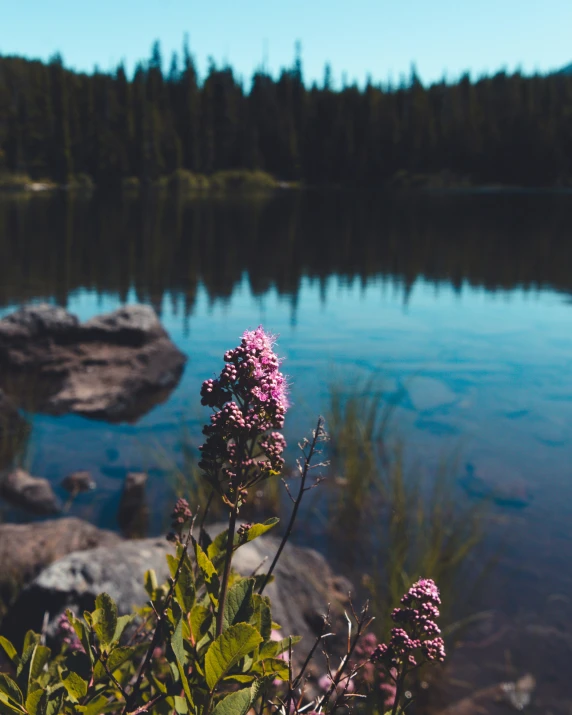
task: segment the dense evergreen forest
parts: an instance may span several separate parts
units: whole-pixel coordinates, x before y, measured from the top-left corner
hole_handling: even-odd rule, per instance
[[[100,186],[116,186],[129,176],[150,182],[181,169],[207,175],[225,169],[261,169],[282,180],[324,185],[333,184],[379,186],[405,176],[447,176],[474,184],[497,183],[530,186],[566,185],[572,183],[572,76],[565,73],[530,77],[503,73],[473,81],[466,75],[455,83],[440,82],[425,87],[414,74],[399,86],[349,85],[335,91],[328,67],[322,83],[306,85],[300,56],[275,79],[263,71],[256,72],[247,88],[229,66],[218,67],[212,62],[205,78],[200,80],[187,43],[180,58],[175,55],[165,73],[159,43],[155,43],[150,60],[138,65],[131,79],[121,65],[115,72],[86,74],[68,71],[58,55],[48,63],[13,57],[0,57],[0,172],[65,183],[75,176],[88,175]]]

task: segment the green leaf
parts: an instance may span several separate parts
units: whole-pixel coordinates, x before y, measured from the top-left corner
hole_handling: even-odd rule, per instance
[[[102,646],[105,647],[110,645],[113,641],[118,622],[118,617],[117,606],[111,597],[107,593],[103,593],[97,596],[95,604],[97,609],[92,613],[93,627]]]
[[[144,587],[151,601],[154,597],[155,592],[158,587],[158,583],[155,571],[151,569],[146,571],[144,577]]]
[[[250,683],[258,677],[254,674],[231,674],[222,679],[226,682],[226,681],[240,683]]]
[[[117,711],[118,706],[117,702],[109,702],[108,698],[100,694],[96,694],[92,700],[87,705],[81,706],[79,705],[75,706],[76,711],[85,715],[101,715],[104,713]]]
[[[117,619],[117,623],[115,631],[113,638],[113,643],[118,643],[125,629],[134,618],[134,614],[129,614],[127,615],[119,616]]]
[[[192,705],[193,701],[187,676],[185,670],[185,666],[187,661],[187,657],[184,649],[183,634],[182,636],[183,623],[180,619],[171,639],[171,644],[177,663],[179,674],[181,678],[183,688],[188,702]]]
[[[107,658],[105,662],[109,671],[113,673],[132,658],[136,654],[136,649],[132,647],[125,647],[121,646],[113,649]],[[102,663],[98,661],[95,666],[93,673],[95,684],[105,680],[109,677]]]
[[[257,681],[250,687],[228,695],[218,702],[213,712],[213,715],[246,715],[260,694],[265,681]]]
[[[30,693],[26,699],[25,707],[28,714],[31,715],[41,715],[41,713],[44,708],[42,708],[42,701],[45,705],[46,695],[46,691],[40,688]]]
[[[45,710],[45,715],[59,715],[61,711],[62,702],[64,694],[60,693],[54,697],[49,699],[46,705]]]
[[[114,649],[107,658],[106,664],[110,672],[114,673],[119,668],[133,657],[136,651],[134,647],[121,646]]]
[[[16,682],[5,673],[0,673],[0,691],[8,696],[13,700],[18,703],[23,703],[23,696],[21,691]]]
[[[177,600],[185,613],[189,613],[193,606],[195,601],[195,582],[191,563],[187,553],[181,545],[178,551],[178,558],[170,554],[167,555],[167,559],[172,578],[174,578],[179,568],[179,563],[182,558],[182,561],[175,589],[175,593]]]
[[[260,649],[260,659],[269,658],[274,658],[289,650],[290,642],[291,642],[293,646],[301,640],[301,636],[294,636],[289,638],[285,638],[279,641],[269,641],[263,644]]]
[[[92,664],[94,659],[92,650],[91,650],[87,624],[76,618],[72,611],[68,609],[66,615],[76,634],[82,644],[86,655],[89,659]]]
[[[213,715],[246,715],[252,704],[252,699],[250,689],[245,689],[225,696],[216,706],[213,712]]]
[[[246,533],[246,540],[242,543],[246,543],[250,542],[266,533],[280,522],[279,518],[274,517],[263,523],[255,524],[250,527]]]
[[[208,596],[216,609],[218,606],[218,600],[220,588],[219,578],[216,570],[213,564],[206,554],[196,541],[194,542],[197,564],[203,576]]]
[[[175,710],[178,715],[188,715],[189,711],[187,703],[185,699],[179,696],[174,696],[173,701],[174,699],[174,704]]]
[[[249,622],[254,612],[253,597],[254,579],[241,579],[230,588],[228,592],[223,615],[223,629],[225,630],[232,625],[241,622]]]
[[[272,621],[270,603],[269,597],[261,596],[257,594],[253,594],[254,614],[250,621],[257,629],[265,642],[270,640],[272,628]]]
[[[41,673],[49,659],[51,652],[49,648],[39,645],[29,645],[23,654],[18,665],[16,673],[18,683],[24,692],[28,695],[34,688],[35,682]]]
[[[169,570],[171,576],[174,580],[178,567],[178,559],[172,554],[166,554],[166,558]]]
[[[70,672],[61,680],[72,702],[77,703],[86,696],[88,688],[88,683],[75,673]]]
[[[195,644],[199,642],[208,630],[211,619],[211,610],[200,604],[195,604],[192,609],[190,618],[191,626],[191,631]]]
[[[273,678],[279,678],[283,680],[289,680],[289,667],[287,662],[278,658],[266,658],[268,659],[258,661],[254,667],[253,670],[264,675],[272,675]]]
[[[226,552],[228,537],[228,529],[218,534],[208,547],[207,553],[209,558],[214,562],[218,559],[217,558],[225,554]]]
[[[17,665],[19,659],[16,650],[10,641],[4,637],[0,635],[0,646],[10,661],[15,665]]]
[[[4,714],[5,713],[22,713],[26,714],[26,711],[23,706],[15,702],[8,696],[4,693],[0,691],[0,713]]]
[[[23,652],[28,648],[33,645],[38,645],[40,642],[40,635],[31,630],[28,630],[25,635],[22,650]]]
[[[245,656],[256,648],[263,639],[254,626],[244,623],[239,623],[225,630],[210,646],[205,657],[205,673],[208,686],[212,691],[222,677]]]

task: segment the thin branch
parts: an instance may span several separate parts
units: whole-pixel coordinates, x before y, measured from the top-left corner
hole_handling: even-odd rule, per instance
[[[129,715],[142,715],[145,713],[149,713],[149,709],[168,696],[163,693],[161,693],[147,703],[128,714]]]
[[[303,469],[301,467],[301,478],[300,487],[298,493],[287,528],[274,559],[258,592],[260,596],[265,589],[280,557],[286,543],[289,539],[291,535],[301,501],[306,490],[305,485],[317,444],[324,435],[323,425],[325,420],[320,416],[318,419],[316,428],[313,433],[313,436],[308,453],[305,456]],[[307,440],[306,442],[301,444],[308,444]]]
[[[335,675],[332,679],[332,683],[327,693],[320,701],[320,706],[326,706],[338,687],[344,675],[344,671],[351,658],[359,640],[363,632],[372,621],[367,616],[367,604],[362,610],[360,618],[357,621],[357,631],[354,640],[350,643],[346,654],[343,658]]]
[[[204,525],[212,503],[215,491],[211,486],[211,490],[208,498],[207,503],[202,515],[199,527],[199,540],[202,541],[205,530]]]
[[[331,633],[325,633],[326,629],[330,624],[329,616],[330,610],[330,604],[328,604],[328,609],[323,618],[322,625],[322,632],[316,639],[305,660],[294,682],[294,687],[297,687],[302,679],[307,668],[311,661],[318,646],[323,639],[334,634]]]
[[[124,698],[125,702],[127,702],[129,696],[124,687],[118,681],[110,670],[105,660],[99,657],[99,661],[102,665],[106,673],[110,679],[119,690]]]

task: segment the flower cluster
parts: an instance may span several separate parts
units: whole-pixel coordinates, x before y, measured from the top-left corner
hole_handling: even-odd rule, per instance
[[[357,660],[361,665],[358,676],[369,688],[377,686],[381,692],[384,698],[384,707],[391,708],[394,704],[396,693],[396,688],[394,682],[390,682],[387,672],[382,668],[377,667],[381,664],[372,662],[372,657],[376,650],[378,643],[376,636],[372,633],[368,633],[361,637],[357,644],[354,652]]]
[[[73,652],[78,652],[85,653],[85,650],[81,642],[69,620],[67,614],[63,613],[59,618],[57,624],[57,635],[62,644],[66,645],[69,650]]]
[[[280,370],[281,361],[274,352],[275,339],[260,326],[255,331],[245,331],[239,346],[226,352],[224,356],[225,365],[218,378],[205,380],[201,390],[201,403],[214,409],[209,422],[202,430],[208,440],[201,446],[201,460],[199,465],[212,485],[224,494],[228,485],[230,492],[239,487],[249,486],[273,474],[279,473],[284,463],[282,455],[286,444],[282,435],[274,430],[282,428],[288,404],[286,379]]]
[[[188,501],[183,498],[179,498],[176,503],[171,515],[171,527],[172,531],[167,538],[171,541],[176,541],[180,538],[185,527],[192,520],[192,513]]]
[[[434,619],[439,617],[440,598],[438,588],[431,579],[422,579],[413,585],[400,601],[403,607],[394,609],[391,617],[397,625],[392,629],[389,644],[379,644],[371,655],[372,662],[380,662],[390,668],[400,668],[405,665],[416,666],[420,664],[420,659],[427,661],[444,661],[445,657],[444,642],[439,628]]]

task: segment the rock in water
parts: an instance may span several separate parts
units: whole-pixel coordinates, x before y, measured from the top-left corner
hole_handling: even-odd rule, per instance
[[[466,473],[460,480],[461,485],[468,495],[475,498],[488,500],[500,506],[506,507],[521,508],[528,506],[532,500],[532,494],[527,484],[510,470],[502,465],[490,465],[480,468],[476,471],[473,464],[469,463],[466,466]]]
[[[23,308],[0,321],[0,357],[1,377],[5,389],[19,404],[35,410],[57,415],[71,412],[93,418],[116,422],[134,421],[168,396],[181,377],[187,359],[172,342],[151,307],[141,305],[127,306],[83,323],[60,307],[43,304]]]
[[[68,607],[80,615],[85,609],[93,609],[96,596],[104,590],[116,600],[120,614],[125,614],[146,603],[148,598],[142,584],[146,569],[155,569],[160,583],[169,576],[165,555],[173,552],[173,546],[164,539],[144,539],[122,542],[117,545],[70,554],[49,566],[25,589],[11,609],[2,629],[3,634],[19,643],[28,628],[41,629],[45,611],[49,613],[48,634],[54,634],[59,615]],[[322,617],[330,603],[334,629],[344,637],[347,633],[347,624],[343,616],[351,586],[347,580],[334,574],[325,559],[314,550],[287,544],[275,572],[276,580],[268,586],[265,594],[270,596],[273,607],[273,617],[282,627],[284,635],[300,635],[303,639],[296,649],[296,662],[303,660],[321,631]],[[233,563],[234,568],[243,575],[249,575],[258,569],[268,568],[280,542],[276,538],[264,536],[241,547],[236,553]]]
[[[118,512],[118,523],[122,533],[126,538],[140,538],[146,535],[149,517],[149,510],[146,495],[146,488],[148,477],[147,473],[143,472],[129,472],[126,476],[120,501]]]
[[[61,487],[64,489],[73,497],[79,494],[94,490],[97,487],[90,472],[85,470],[78,470],[67,475],[61,482]]]
[[[38,515],[52,515],[61,512],[61,505],[48,480],[43,478],[35,477],[31,475],[23,469],[17,468],[5,475],[0,482],[0,494],[5,500],[18,507]]]

